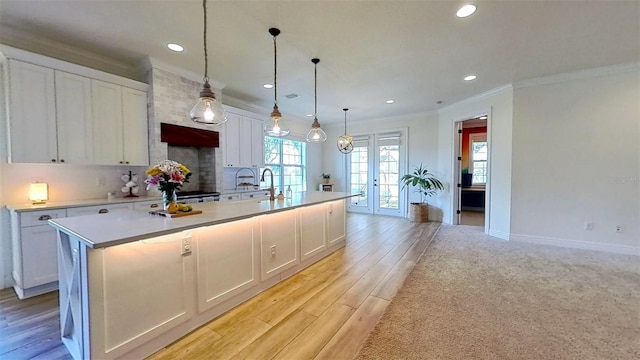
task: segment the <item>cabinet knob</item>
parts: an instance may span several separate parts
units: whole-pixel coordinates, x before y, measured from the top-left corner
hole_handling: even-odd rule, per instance
[[[150,208],[156,208],[160,205],[156,204],[152,204],[151,203]]]
[[[60,162],[63,163],[66,161],[63,159],[61,159]]]
[[[129,161],[125,161],[126,164],[129,164]]]
[[[100,209],[98,212],[98,214],[104,214],[109,213],[109,210],[107,209]]]
[[[255,196],[252,194],[248,197],[253,198]]]
[[[51,159],[51,162],[56,162],[56,159]]]
[[[233,198],[234,197],[230,196],[229,195],[228,200],[232,200]]]
[[[123,161],[119,161],[120,164],[123,164]]]
[[[41,221],[45,221],[48,220],[53,218],[49,215],[42,215],[37,219]]]

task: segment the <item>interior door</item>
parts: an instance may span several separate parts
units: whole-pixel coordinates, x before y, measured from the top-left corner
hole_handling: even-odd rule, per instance
[[[349,198],[348,211],[384,215],[405,216],[405,197],[401,190],[399,180],[405,169],[403,158],[405,152],[401,131],[391,133],[379,133],[354,137],[354,149],[349,155],[347,166],[351,193],[360,193],[360,196]]]

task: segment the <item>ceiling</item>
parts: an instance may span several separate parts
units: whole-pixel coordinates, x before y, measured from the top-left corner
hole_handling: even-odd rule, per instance
[[[273,105],[273,90],[263,89],[263,83],[273,83],[273,42],[267,28],[276,27],[283,31],[278,38],[278,104],[285,117],[307,120],[305,115],[314,112],[313,57],[318,57],[318,118],[322,124],[344,121],[343,107],[349,107],[349,121],[369,120],[430,112],[479,93],[522,80],[591,68],[640,61],[640,1],[473,1],[477,6],[476,14],[461,20],[454,15],[464,1],[208,1],[208,31],[209,77],[225,84],[223,94],[268,109]],[[150,58],[195,74],[200,80],[204,70],[202,1],[198,0],[74,0],[0,0],[0,42],[33,51],[37,42],[41,53],[49,42],[52,49],[63,45],[134,66]],[[165,47],[168,42],[180,43],[186,50],[176,54]],[[477,80],[465,82],[463,76],[477,74]],[[295,99],[284,98],[288,94],[299,94]],[[395,99],[395,104],[385,104],[387,99]]]

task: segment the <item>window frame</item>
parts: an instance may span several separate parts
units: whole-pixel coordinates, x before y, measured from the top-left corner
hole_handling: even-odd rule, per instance
[[[265,156],[264,167],[260,169],[261,174],[266,167],[270,169],[277,168],[279,169],[278,175],[274,173],[274,187],[278,193],[280,190],[284,193],[290,184],[292,187],[292,192],[307,191],[306,170],[306,142],[288,138],[264,136],[265,148],[263,156]],[[300,157],[300,163],[295,163],[293,164],[284,162],[285,155],[284,152],[285,142],[289,142],[287,141],[293,142],[296,147],[296,143],[300,144],[300,148],[301,152],[298,156]],[[298,168],[301,175],[301,183],[287,183],[285,168]],[[272,141],[274,140],[278,142],[277,151],[277,159],[280,161],[276,163],[267,161],[268,150],[270,149],[267,145],[267,141]],[[268,183],[270,185],[268,180],[264,181],[265,187]]]
[[[488,155],[488,148],[487,133],[470,133],[469,136],[469,173],[472,174],[472,186],[486,186],[487,179]],[[474,160],[474,144],[479,142],[485,142],[487,149],[487,160]],[[484,168],[485,170],[484,178],[484,182],[480,182],[474,181],[474,170],[476,162],[485,164]]]

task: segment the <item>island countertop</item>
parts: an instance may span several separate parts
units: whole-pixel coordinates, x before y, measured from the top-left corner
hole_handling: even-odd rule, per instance
[[[90,248],[103,248],[205,226],[209,226],[292,209],[305,206],[343,199],[359,195],[340,192],[330,192],[311,191],[295,194],[292,199],[276,200],[272,202],[268,200],[249,200],[233,202],[213,202],[193,204],[194,210],[201,210],[202,214],[172,218],[148,214],[148,211],[133,210],[111,213],[52,219],[48,221],[50,225],[64,232],[75,235]]]

